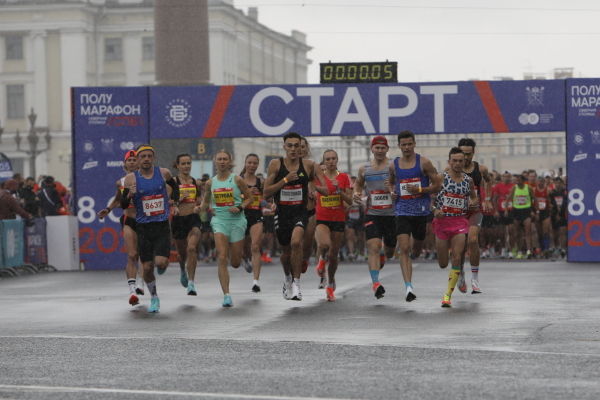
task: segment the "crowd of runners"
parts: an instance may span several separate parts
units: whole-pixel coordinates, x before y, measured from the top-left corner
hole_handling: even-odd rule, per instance
[[[482,293],[479,283],[479,258],[545,258],[566,256],[567,206],[566,177],[551,171],[538,174],[533,170],[516,173],[491,171],[484,165],[473,161],[477,144],[470,138],[461,139],[448,153],[448,163],[443,171],[437,171],[430,160],[414,151],[417,143],[413,132],[403,131],[398,136],[399,157],[390,160],[388,139],[376,135],[371,142],[372,159],[360,167],[356,176],[338,170],[338,155],[332,148],[324,151],[320,160],[312,156],[308,140],[293,131],[282,137],[285,156],[269,162],[266,177],[257,172],[261,159],[255,154],[248,154],[239,175],[234,174],[233,156],[225,149],[214,153],[215,176],[191,177],[192,160],[189,154],[178,154],[171,166],[179,172],[174,176],[169,169],[154,166],[155,149],[146,143],[124,154],[125,176],[117,181],[114,201],[97,215],[103,219],[118,206],[124,210],[121,222],[127,255],[126,274],[130,292],[129,305],[139,305],[139,297],[148,291],[152,300],[148,312],[157,313],[160,307],[155,273],[162,276],[169,264],[172,246],[176,248],[180,271],[180,282],[189,296],[196,296],[195,277],[198,260],[217,261],[219,279],[223,293],[222,307],[234,306],[229,287],[229,265],[253,273],[252,292],[259,293],[262,263],[271,263],[275,253],[279,254],[284,274],[282,294],[285,300],[302,301],[300,286],[302,274],[307,273],[311,254],[317,258],[316,272],[327,301],[335,301],[336,275],[340,260],[364,260],[367,265],[376,299],[384,297],[385,289],[379,279],[379,273],[386,263],[398,258],[405,285],[407,303],[418,299],[412,281],[412,261],[419,258],[436,259],[441,269],[450,265],[448,285],[442,299],[442,307],[451,307],[451,296],[455,287],[465,294],[468,290],[464,266],[467,260],[471,270],[471,294]]]

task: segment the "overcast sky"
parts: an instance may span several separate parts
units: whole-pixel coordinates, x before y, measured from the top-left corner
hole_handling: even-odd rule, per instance
[[[600,77],[600,57],[597,48],[600,37],[600,0],[452,0],[293,0],[234,0],[235,6],[246,11],[249,6],[258,6],[259,22],[276,31],[290,35],[292,28],[306,33],[308,44],[314,48],[307,55],[312,61],[308,75],[308,83],[319,83],[319,62],[398,61],[398,77],[401,82],[437,81],[451,81],[475,79],[490,80],[503,75],[523,80],[523,74],[529,72],[544,74],[550,79],[554,68],[575,68],[576,77]]]

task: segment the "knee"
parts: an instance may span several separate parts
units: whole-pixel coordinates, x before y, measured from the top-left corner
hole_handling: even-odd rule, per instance
[[[471,235],[473,236],[469,236],[468,241],[468,245],[472,247],[474,246],[478,246],[479,242],[478,240],[478,236],[476,235]]]
[[[291,247],[293,251],[301,251],[302,249],[302,244],[304,242],[300,239],[292,239],[291,243]]]
[[[380,251],[381,251],[381,247],[376,245],[377,246],[369,246],[368,249],[369,255],[379,255]]]
[[[218,260],[219,264],[227,264],[228,260],[228,255],[221,252],[218,255]]]
[[[411,249],[410,244],[401,244],[400,246],[400,250],[401,254],[409,254],[409,253]]]
[[[190,244],[187,248],[187,252],[188,256],[190,254],[196,254],[196,246],[191,246]]]
[[[251,253],[259,253],[261,252],[261,248],[260,244],[256,243],[258,244],[252,244],[251,249]]]
[[[137,261],[138,257],[138,253],[136,252],[128,252],[128,261],[131,262],[135,263]]]

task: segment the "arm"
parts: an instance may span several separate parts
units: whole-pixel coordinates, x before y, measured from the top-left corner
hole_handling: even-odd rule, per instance
[[[492,187],[492,180],[487,167],[481,164],[479,166],[484,181],[486,197],[482,204],[484,212],[489,212],[492,207],[491,199]]]
[[[6,194],[5,194],[3,199],[5,204],[9,210],[25,219],[29,219],[33,217],[32,216],[20,207],[20,206],[15,198],[9,193],[8,193]]]
[[[279,159],[275,159],[270,162],[268,167],[267,176],[264,186],[265,186],[263,194],[265,198],[271,197],[278,191],[286,185],[286,179],[288,182],[291,180],[290,175],[296,175],[294,174],[290,174],[283,179],[278,182],[274,182],[280,167],[280,163]]]
[[[469,178],[470,192],[469,197],[470,195],[470,206],[475,207],[477,206],[479,202],[478,199],[476,191],[474,189],[474,182],[472,178]]]
[[[395,202],[399,194],[395,192],[395,183],[396,179],[395,172],[395,161],[396,163],[395,159],[389,166],[388,171],[389,177],[388,184],[387,186],[392,196],[392,201]]]
[[[120,205],[123,210],[129,207],[131,199],[136,192],[135,176],[131,173],[125,177],[124,184],[124,189],[123,194],[120,201]]]
[[[514,201],[514,196],[516,185],[514,185],[511,189],[508,195],[506,200],[507,204],[506,208],[504,212],[505,217],[508,217],[508,205],[509,201]]]
[[[98,213],[98,218],[102,219],[107,216],[110,212],[120,204],[121,199],[122,195],[120,189],[120,181],[116,183],[116,192],[113,201],[109,204],[107,208],[102,210]]]
[[[440,209],[436,207],[436,195],[437,194],[434,193],[430,194],[431,199],[430,208],[430,209],[435,218],[443,218],[443,213]],[[444,178],[443,177],[443,173],[441,174],[437,174],[436,177],[439,181],[440,182],[442,182]]]
[[[352,193],[352,189],[350,181],[350,177],[348,174],[344,174],[345,176],[345,183],[347,186],[341,191],[340,195],[344,202],[349,206],[351,206],[353,202]]]
[[[359,169],[358,171],[357,178],[354,184],[353,193],[353,201],[360,205],[362,204],[362,194],[364,187],[364,170],[365,168],[363,164]]]
[[[212,201],[212,190],[211,192],[212,179],[209,179],[205,184],[205,188],[204,195],[201,202],[200,206],[196,206],[194,209],[195,214],[196,213],[200,213],[198,212],[203,211],[209,208],[210,204]]]
[[[329,195],[329,191],[323,172],[319,166],[313,162],[303,159],[303,163],[306,162],[310,163],[314,174],[311,175],[311,181],[316,177],[315,187],[317,192],[318,192],[322,195],[327,196]],[[304,165],[306,170],[307,165]]]
[[[422,193],[433,194],[438,193],[441,189],[443,177],[443,174],[438,174],[435,168],[430,160],[424,157],[421,157],[421,165],[423,174],[427,176],[430,181],[430,186],[422,188]]]
[[[498,193],[496,190],[492,189],[492,203],[495,211],[494,216],[497,218],[499,218],[500,213],[499,215],[498,198]]]
[[[241,205],[229,208],[229,212],[234,214],[242,212],[246,208],[251,205],[254,200],[253,195],[251,191],[245,182],[241,177],[236,175],[234,179],[235,184],[236,184],[242,193],[243,201]]]
[[[537,199],[535,196],[535,194],[533,189],[531,186],[527,186],[530,194],[531,202],[532,213],[534,213],[534,211],[532,210],[538,211],[538,206]]]
[[[161,168],[161,173],[166,184],[170,186],[172,190],[170,198],[173,200],[172,206],[174,207],[172,215],[177,216],[179,213],[179,203],[180,195],[179,186],[168,169],[164,168]]]

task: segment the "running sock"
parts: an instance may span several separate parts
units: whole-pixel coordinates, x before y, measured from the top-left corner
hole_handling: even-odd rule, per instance
[[[291,274],[289,275],[285,275],[285,280],[287,283],[291,283],[292,281],[292,276]]]
[[[372,279],[373,284],[378,283],[379,283],[379,272],[381,271],[375,270],[370,270],[370,274]]]
[[[478,280],[478,278],[479,266],[471,266],[472,278],[472,279],[477,280]]]
[[[298,278],[294,278],[293,280],[293,284],[299,286],[300,284],[300,279]]]
[[[329,283],[328,282],[327,287],[329,287],[333,288],[334,286],[334,284],[333,283]]]
[[[452,266],[449,275],[448,287],[447,290],[446,295],[451,296],[454,289],[458,280],[460,273],[460,266]]]
[[[253,283],[253,285],[259,285],[259,280],[254,280]]]
[[[412,288],[411,282],[409,281],[407,282],[405,282],[406,289],[411,288]]]
[[[130,291],[130,293],[134,293],[135,292],[136,280],[134,279],[128,279],[128,284]]]
[[[156,286],[156,281],[152,281],[154,282],[146,283],[146,284],[151,295],[151,298],[158,298]]]
[[[188,286],[190,284],[194,285],[194,284],[193,280],[188,280]]]

